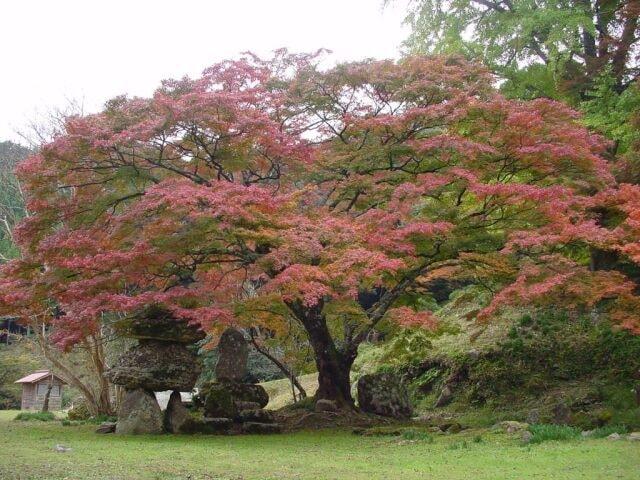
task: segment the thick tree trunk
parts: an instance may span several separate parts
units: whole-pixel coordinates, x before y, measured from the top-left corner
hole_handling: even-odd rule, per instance
[[[342,352],[337,349],[328,329],[325,318],[321,315],[312,315],[305,323],[305,327],[309,336],[310,342],[315,354],[315,358],[318,375],[319,387],[315,398],[335,401],[339,407],[354,409],[355,405],[351,394],[350,373],[356,355]]]
[[[305,329],[314,353],[318,376],[319,387],[316,394],[316,399],[333,400],[339,408],[356,409],[351,393],[350,382],[350,372],[357,350],[349,346],[343,350],[338,350],[329,330],[324,316],[322,312],[323,306],[322,302],[312,307],[304,306],[300,301],[288,303],[288,306]]]
[[[350,372],[353,361],[346,361],[342,355],[336,352],[326,354],[316,351],[316,364],[318,371],[318,377],[319,387],[315,397],[318,399],[325,399],[334,401],[339,407],[355,409],[354,399],[351,394]]]

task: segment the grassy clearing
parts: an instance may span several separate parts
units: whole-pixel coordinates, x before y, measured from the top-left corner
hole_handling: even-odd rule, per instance
[[[291,387],[291,383],[289,379],[281,379],[262,383],[261,384],[265,389],[269,396],[269,403],[266,408],[276,410],[293,403]],[[298,379],[309,397],[313,396],[315,394],[318,387],[317,373],[311,373],[313,374],[301,375]]]
[[[172,435],[127,437],[94,434],[92,425],[63,427],[59,422],[20,422],[12,420],[17,412],[0,412],[0,479],[168,479],[267,480],[271,479],[326,480],[336,479],[365,480],[400,478],[407,480],[436,478],[440,480],[464,479],[489,480],[524,478],[549,479],[636,479],[640,466],[640,446],[639,442],[596,440],[551,441],[522,448],[518,438],[477,430],[449,436],[423,436],[419,434],[394,437],[362,437],[343,431],[306,432],[272,436],[176,436]],[[71,452],[59,453],[52,449],[57,443],[71,448]],[[481,432],[482,440],[476,441]]]

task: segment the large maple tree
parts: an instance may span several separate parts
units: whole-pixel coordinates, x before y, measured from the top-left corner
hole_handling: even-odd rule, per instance
[[[486,70],[457,57],[412,57],[397,61],[362,61],[320,70],[315,55],[291,55],[283,51],[267,62],[251,55],[212,66],[200,78],[165,81],[151,98],[115,98],[98,114],[67,119],[66,132],[20,166],[19,173],[28,196],[30,216],[15,231],[24,257],[1,268],[0,309],[15,314],[48,316],[62,347],[78,343],[111,315],[128,316],[152,304],[161,304],[178,319],[192,320],[211,333],[234,323],[283,332],[291,322],[304,330],[315,355],[320,384],[317,396],[352,407],[349,374],[359,346],[382,321],[394,321],[406,326],[431,327],[438,321],[430,311],[417,309],[405,300],[423,280],[438,277],[460,277],[483,284],[495,293],[493,302],[477,314],[479,322],[491,318],[502,306],[550,304],[600,312],[626,328],[640,333],[636,284],[618,271],[588,269],[589,247],[615,251],[631,262],[640,263],[640,188],[630,185],[617,185],[603,156],[607,144],[583,128],[575,111],[551,100],[509,101],[498,94]]]

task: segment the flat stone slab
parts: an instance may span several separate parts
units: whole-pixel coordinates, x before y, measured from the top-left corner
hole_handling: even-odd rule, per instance
[[[201,372],[201,362],[195,353],[187,348],[184,344],[159,341],[145,341],[133,347],[122,355],[117,362],[105,375],[112,383],[123,386],[129,390],[134,390],[140,388],[150,391],[190,391],[194,386]]]
[[[190,344],[204,339],[206,335],[198,326],[192,325],[185,321],[174,318],[171,313],[157,306],[151,306],[136,315],[115,322],[114,327],[117,333],[122,336],[142,340],[154,340],[167,341],[173,343],[181,343]]]

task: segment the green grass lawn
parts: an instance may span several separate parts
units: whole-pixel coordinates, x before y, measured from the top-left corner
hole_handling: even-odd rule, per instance
[[[427,441],[408,442],[392,437],[361,437],[342,431],[306,432],[269,436],[136,436],[96,435],[90,425],[64,427],[58,422],[13,422],[15,412],[0,412],[0,475],[1,479],[248,479],[347,479],[351,480],[400,479],[475,479],[634,479],[640,478],[640,442],[597,440],[576,440],[521,446],[516,438],[488,432],[483,433],[481,443],[472,441],[479,431],[449,436],[435,436],[432,444]],[[72,448],[71,452],[59,453],[52,449],[57,443]]]

